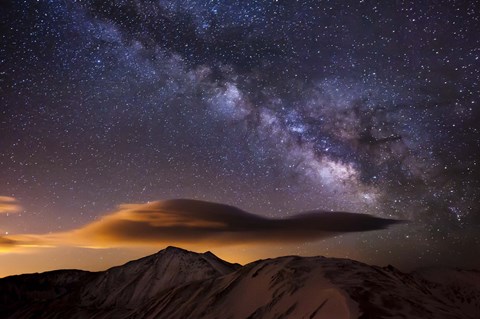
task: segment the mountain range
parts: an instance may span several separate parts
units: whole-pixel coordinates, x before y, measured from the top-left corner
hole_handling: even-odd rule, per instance
[[[383,267],[373,266],[348,259],[288,256],[256,261],[243,266],[223,261],[210,252],[197,253],[174,247],[168,247],[155,254],[100,272],[92,272],[77,270],[59,270],[36,274],[17,275],[0,279],[0,318],[154,318],[305,318],[310,319],[393,318],[480,319],[480,271],[469,270],[433,268],[404,273],[391,266]]]

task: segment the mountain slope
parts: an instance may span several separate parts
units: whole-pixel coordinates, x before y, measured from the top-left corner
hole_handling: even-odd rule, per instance
[[[402,273],[391,266],[384,268],[372,266],[350,260],[318,257],[307,258],[295,257],[283,257],[250,264],[235,272],[226,276],[192,284],[171,290],[160,298],[151,301],[148,307],[144,307],[142,318],[184,318],[189,316],[197,318],[417,318],[477,318],[480,311],[480,286],[474,283],[463,282],[462,289],[469,297],[454,298],[459,291],[449,286],[431,282],[422,277]],[[477,272],[466,272],[478,281],[480,277]]]
[[[480,311],[480,272],[447,269],[419,271],[411,274],[405,274],[390,266],[384,268],[367,265],[353,260],[318,257],[284,257],[262,260],[243,266],[227,263],[210,253],[199,254],[172,247],[155,254],[103,272],[94,273],[79,271],[59,271],[40,274],[16,276],[0,279],[0,318],[232,318],[339,318],[429,318],[462,319],[477,318]]]
[[[314,261],[298,257],[286,257],[256,262],[248,265],[238,271],[226,276],[188,285],[171,290],[160,298],[152,301],[146,309],[144,318],[184,318],[189,315],[196,318],[321,318],[325,315],[329,318],[356,318],[358,314],[357,307],[344,292],[333,285],[324,277],[321,267]]]
[[[103,272],[93,273],[76,270],[67,270],[8,277],[0,280],[0,318],[27,318],[39,316],[43,318],[92,318],[103,314],[107,318],[111,318],[112,314],[123,316],[157,294],[167,289],[187,283],[227,274],[239,268],[239,264],[231,264],[220,259],[209,252],[200,254],[173,247],[168,247],[156,254],[132,261],[120,266],[111,268]]]
[[[82,289],[81,302],[82,306],[102,308],[120,306],[129,308],[134,307],[162,291],[182,284],[209,278],[221,276],[236,270],[240,265],[229,264],[209,252],[203,254],[199,254],[173,247],[169,247],[154,255],[130,262],[122,266],[112,268],[101,274],[94,280],[90,282]]]

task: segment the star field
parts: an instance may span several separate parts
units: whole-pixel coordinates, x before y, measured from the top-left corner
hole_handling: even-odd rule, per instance
[[[441,264],[479,268],[480,176],[480,12],[475,2],[443,1],[428,4],[411,1],[242,1],[170,0],[148,1],[68,1],[9,1],[1,5],[0,84],[0,195],[15,199],[22,208],[19,213],[0,216],[0,234],[50,232],[78,227],[94,220],[123,203],[140,203],[171,198],[194,198],[234,205],[266,217],[283,218],[298,212],[315,209],[371,214],[380,217],[410,220],[410,224],[379,232],[343,236],[320,242],[304,242],[292,253],[329,254],[403,266]]]

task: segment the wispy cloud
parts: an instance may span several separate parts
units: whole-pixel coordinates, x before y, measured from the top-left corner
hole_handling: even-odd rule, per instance
[[[378,218],[370,215],[340,212],[329,212],[315,211],[298,214],[286,219],[277,219],[267,218],[252,214],[231,206],[194,200],[169,200],[142,204],[121,205],[119,210],[83,227],[69,231],[42,235],[19,235],[4,237],[6,245],[70,246],[100,248],[137,245],[194,244],[225,245],[268,242],[285,243],[312,241],[344,233],[383,229],[402,221]]]
[[[0,196],[0,214],[15,213],[19,212],[22,209],[15,198],[7,196]]]

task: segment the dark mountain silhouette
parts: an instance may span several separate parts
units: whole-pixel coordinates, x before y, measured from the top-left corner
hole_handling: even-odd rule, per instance
[[[477,318],[480,313],[480,272],[449,269],[429,269],[406,274],[390,266],[382,268],[346,259],[290,256],[257,261],[243,266],[227,263],[209,252],[200,254],[169,246],[156,254],[96,273],[77,270],[61,270],[38,274],[18,275],[0,279],[0,318],[311,318],[431,318],[460,319]]]

